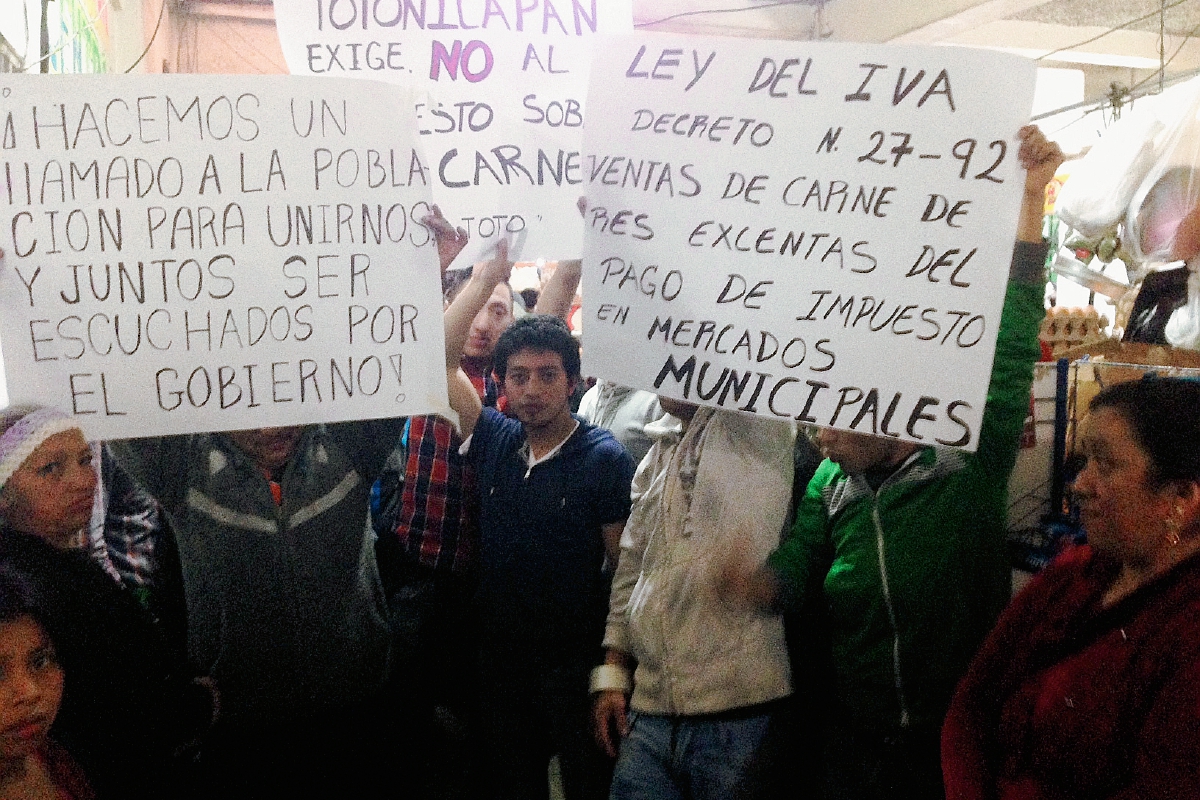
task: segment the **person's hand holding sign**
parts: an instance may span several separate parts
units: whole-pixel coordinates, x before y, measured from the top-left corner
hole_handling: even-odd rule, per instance
[[[445,217],[437,204],[434,204],[430,213],[422,217],[421,221],[432,233],[437,245],[441,273],[445,273],[450,265],[466,245],[469,239],[469,233],[462,227],[455,228]]]
[[[1018,223],[1017,240],[1032,242],[1040,242],[1042,238],[1042,225],[1044,209],[1045,187],[1054,177],[1064,158],[1063,152],[1057,143],[1048,139],[1037,126],[1031,124],[1021,128],[1016,135],[1019,141],[1018,162],[1026,170],[1023,199]]]

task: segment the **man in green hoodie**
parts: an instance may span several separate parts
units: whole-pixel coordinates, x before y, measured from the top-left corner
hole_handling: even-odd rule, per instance
[[[828,614],[836,688],[825,757],[829,797],[858,800],[943,798],[939,756],[939,730],[955,685],[1010,596],[1010,573],[1005,550],[1007,487],[1027,411],[1043,307],[1045,245],[1041,237],[1044,189],[1063,159],[1060,149],[1032,125],[1020,130],[1019,160],[1028,173],[977,453],[929,447],[897,439],[824,429],[817,438],[826,458],[807,487],[790,537],[755,572],[731,566],[724,575],[725,593],[732,599],[764,608],[803,609],[807,603],[823,601]]]

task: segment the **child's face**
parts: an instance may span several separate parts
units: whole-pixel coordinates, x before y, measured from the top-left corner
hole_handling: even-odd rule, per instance
[[[63,691],[63,674],[53,647],[39,623],[28,615],[0,624],[0,759],[24,758],[42,745],[58,711]]]

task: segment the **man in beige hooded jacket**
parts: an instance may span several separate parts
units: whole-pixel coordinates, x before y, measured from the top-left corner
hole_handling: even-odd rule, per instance
[[[633,508],[622,537],[605,636],[606,664],[593,673],[594,710],[597,738],[610,755],[619,755],[611,793],[613,799],[688,796],[699,799],[755,796],[753,777],[762,773],[758,761],[772,720],[791,688],[783,621],[779,615],[735,608],[723,602],[715,590],[715,571],[736,549],[743,558],[763,558],[778,545],[788,517],[792,486],[794,429],[790,423],[761,419],[660,398],[667,416],[647,426],[647,433],[656,440],[639,468],[632,487]]]

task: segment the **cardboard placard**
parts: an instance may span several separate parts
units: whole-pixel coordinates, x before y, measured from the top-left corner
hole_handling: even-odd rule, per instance
[[[491,243],[508,234],[522,245],[523,257],[578,258],[582,235],[575,203],[584,188],[582,137],[589,66],[597,33],[623,33],[632,30],[632,0],[390,0],[370,3],[353,0],[298,0],[276,5],[276,22],[285,57],[292,74],[362,77],[411,85],[421,93],[417,105],[420,130],[425,141],[434,196],[451,222],[470,231],[472,243],[455,264],[472,264]]]
[[[444,345],[436,248],[429,230],[419,222],[429,209],[429,188],[404,91],[386,85],[279,77],[7,76],[0,80],[0,247],[0,326],[10,400],[53,405],[76,415],[90,437],[114,438],[385,417],[445,408]]]
[[[1029,118],[1035,74],[1032,61],[1005,54],[977,50],[633,35],[604,38],[591,78],[585,168],[588,201],[583,280],[586,373],[693,402],[809,423],[974,449],[977,440],[1023,185],[1014,134]]]

